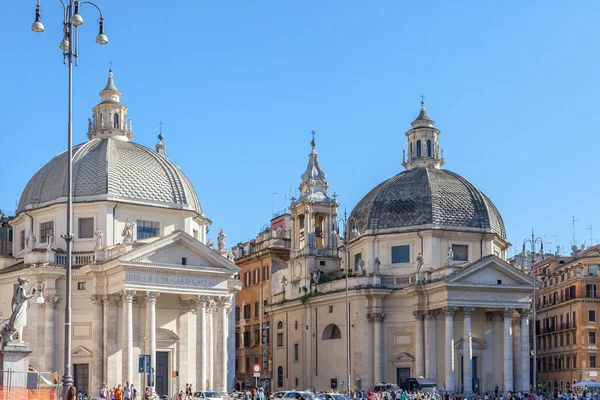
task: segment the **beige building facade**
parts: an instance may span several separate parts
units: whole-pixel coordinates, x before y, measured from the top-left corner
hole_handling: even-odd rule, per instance
[[[94,108],[88,126],[89,141],[74,147],[73,162],[74,224],[72,296],[72,373],[78,390],[97,396],[103,381],[112,387],[129,381],[139,389],[146,387],[145,376],[138,371],[138,355],[149,354],[155,374],[154,382],[148,384],[160,395],[173,395],[190,383],[197,389],[212,389],[224,392],[232,389],[233,379],[230,373],[233,362],[232,307],[233,296],[242,285],[234,278],[238,270],[221,240],[217,251],[205,245],[207,228],[210,222],[205,216],[195,191],[188,179],[167,157],[161,134],[155,151],[133,142],[132,126],[110,72],[107,85],[100,93],[101,103]],[[13,241],[12,257],[0,258],[0,303],[5,314],[10,312],[13,285],[19,276],[29,279],[28,290],[35,284],[42,292],[44,303],[32,300],[23,337],[31,349],[30,366],[38,371],[64,373],[65,246],[60,236],[66,234],[66,153],[60,153],[34,175],[24,189],[15,218],[9,222],[17,235]]]
[[[493,204],[481,191],[457,174],[441,168],[444,163],[437,130],[422,105],[419,115],[407,133],[408,149],[402,162],[406,170],[375,187],[354,208],[344,227],[336,227],[338,202],[336,195],[328,197],[328,185],[318,163],[314,141],[307,171],[302,176],[300,200],[292,199],[292,255],[287,269],[272,277],[273,359],[274,387],[281,389],[370,389],[382,382],[396,383],[406,388],[418,377],[431,378],[440,388],[456,393],[491,392],[497,384],[501,391],[515,390],[528,391],[530,386],[530,356],[529,331],[532,279],[506,262],[506,251],[509,245],[501,216]],[[347,381],[346,356],[347,340],[350,348],[350,382]],[[349,301],[346,308],[346,264],[348,268]],[[348,231],[346,244],[341,234]],[[317,236],[325,238],[319,242],[311,238]],[[350,319],[346,324],[346,309]]]

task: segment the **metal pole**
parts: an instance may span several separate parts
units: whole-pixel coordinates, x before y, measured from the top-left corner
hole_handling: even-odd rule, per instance
[[[73,150],[72,141],[72,86],[73,64],[73,52],[74,48],[73,33],[73,26],[70,21],[73,11],[74,1],[70,0],[67,12],[66,24],[68,31],[69,47],[67,56],[68,68],[68,148],[67,152],[68,160],[67,183],[67,230],[65,236],[67,256],[66,265],[66,289],[65,322],[64,372],[63,385],[63,395],[66,400],[68,390],[73,384],[73,378],[71,374],[71,334],[72,330],[71,315],[71,303],[72,255],[72,211],[73,206],[72,201],[72,154]]]
[[[347,379],[347,390],[348,398],[350,395],[350,331],[349,304],[349,266],[350,268],[349,259],[348,234],[348,222],[346,219],[345,224],[345,232],[344,236],[346,255],[345,297],[346,331],[346,341],[347,353],[346,357]]]

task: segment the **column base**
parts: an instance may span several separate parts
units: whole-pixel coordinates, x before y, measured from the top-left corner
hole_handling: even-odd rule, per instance
[[[31,352],[27,343],[22,343],[15,342],[4,345],[0,353],[0,367],[4,372],[0,381],[0,385],[3,387],[10,387],[11,389],[26,388],[27,386],[27,381],[29,361],[28,359]]]

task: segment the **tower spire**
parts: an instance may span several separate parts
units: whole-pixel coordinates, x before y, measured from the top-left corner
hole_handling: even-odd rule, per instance
[[[114,82],[112,66],[112,61],[108,72],[108,79],[105,87],[100,92],[101,102],[93,108],[93,113],[92,118],[88,119],[88,139],[113,137],[122,140],[130,140],[132,136],[131,119],[127,118],[128,110],[126,106],[120,103],[121,93],[117,88]]]
[[[163,122],[159,120],[159,133],[158,137],[159,141],[156,145],[156,152],[166,157],[166,145],[162,141],[164,137],[162,132]]]

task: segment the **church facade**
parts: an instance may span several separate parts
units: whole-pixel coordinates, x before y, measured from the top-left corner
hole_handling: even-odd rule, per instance
[[[423,103],[421,111],[406,134],[408,145],[403,157],[404,171],[375,187],[355,207],[343,227],[339,226],[337,194],[330,195],[325,173],[321,170],[314,140],[306,172],[302,176],[299,199],[292,199],[292,248],[288,268],[272,276],[272,300],[269,310],[272,320],[273,387],[283,389],[350,390],[359,389],[370,390],[380,383],[396,383],[407,390],[416,377],[434,381],[438,389],[455,393],[492,392],[497,385],[501,391],[531,389],[529,335],[532,279],[506,261],[507,240],[502,218],[490,199],[464,178],[443,168],[444,161],[439,142],[440,132],[428,116]],[[348,383],[346,348],[349,348],[350,378]],[[347,269],[349,273],[347,304],[345,274]],[[345,230],[348,244],[342,239]]]
[[[189,382],[197,390],[207,389],[225,392],[232,389],[234,377],[230,373],[234,357],[232,301],[241,284],[235,277],[239,269],[225,248],[224,235],[220,235],[218,250],[206,245],[206,232],[211,221],[205,216],[194,188],[183,172],[167,158],[162,132],[155,150],[133,142],[132,124],[110,71],[107,85],[100,93],[101,99],[88,122],[88,141],[73,148],[73,211],[72,356],[72,372],[78,390],[97,396],[103,381],[110,387],[130,381],[141,391],[148,383],[144,374],[138,373],[138,356],[150,354],[155,376],[150,384],[159,395],[175,395]],[[15,218],[10,222],[14,235],[12,256],[0,259],[0,299],[3,309],[10,310],[13,283],[21,276],[42,288],[43,301],[31,301],[23,339],[31,349],[30,366],[38,371],[56,371],[63,374],[65,282],[66,253],[61,235],[66,234],[66,199],[67,153],[63,152],[54,158],[33,176],[23,191]]]

